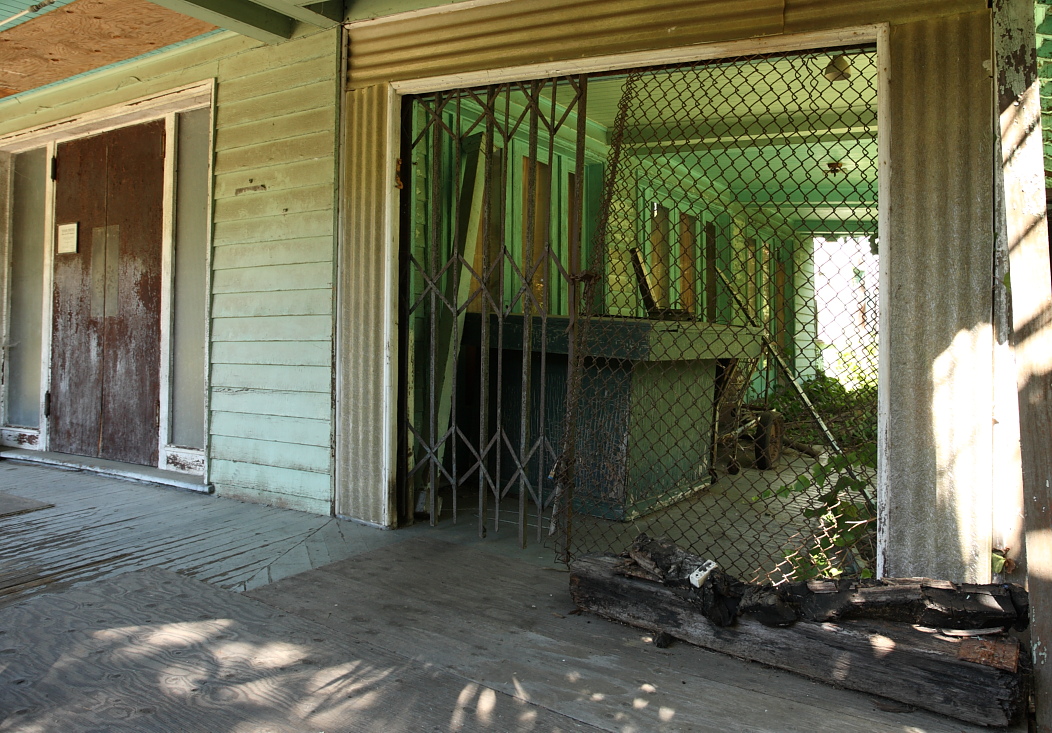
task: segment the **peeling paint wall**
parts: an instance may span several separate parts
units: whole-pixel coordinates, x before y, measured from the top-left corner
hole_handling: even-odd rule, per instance
[[[1038,68],[1041,81],[1041,100],[1042,122],[1045,156],[1045,190],[1052,188],[1052,5],[1049,0],[1036,0],[1034,8],[1037,28]]]

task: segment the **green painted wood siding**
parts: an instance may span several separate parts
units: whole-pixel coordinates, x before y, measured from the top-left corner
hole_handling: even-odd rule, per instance
[[[339,87],[339,31],[333,28],[271,47],[228,33],[27,97],[19,106],[0,104],[0,135],[211,78],[217,79],[215,105],[209,443],[209,477],[221,495],[324,514],[332,512],[333,279],[335,250],[335,185]]]
[[[338,32],[331,31],[270,48],[263,47],[220,60],[216,100],[211,387],[213,396],[210,426],[210,476],[219,494],[326,514],[330,512],[332,486],[331,419],[336,143],[338,84]]]

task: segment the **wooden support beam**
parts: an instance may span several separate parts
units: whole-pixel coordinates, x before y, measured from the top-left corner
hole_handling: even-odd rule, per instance
[[[1015,638],[999,634],[976,637],[953,637],[909,625],[866,621],[849,621],[836,624],[800,621],[786,628],[771,627],[749,618],[740,618],[734,626],[721,627],[711,623],[679,589],[616,574],[617,557],[590,555],[571,563],[570,590],[577,607],[620,622],[668,635],[705,648],[783,669],[843,688],[859,690],[982,725],[1007,726],[1025,710],[1024,661]]]
[[[294,20],[287,15],[247,0],[150,0],[154,3],[183,14],[267,43],[277,43],[290,39],[293,33]]]
[[[343,22],[345,14],[345,7],[344,0],[326,0],[322,2],[297,3],[306,9],[323,17],[338,23]]]
[[[342,21],[342,7],[337,16],[336,3],[321,3],[330,14],[338,17],[330,17],[312,6],[305,6],[292,0],[252,0],[257,4],[301,22],[320,27],[331,27]]]
[[[1021,631],[1027,628],[1029,607],[1026,591],[1017,584],[960,584],[926,578],[844,579],[817,579],[777,585],[744,583],[714,567],[705,576],[708,580],[696,591],[693,575],[709,563],[704,558],[684,550],[665,538],[653,538],[641,532],[628,548],[626,557],[614,566],[616,574],[643,579],[692,592],[691,599],[706,618],[722,626],[733,624],[740,615],[748,615],[770,625],[784,626],[802,620],[822,622],[866,619],[959,630],[1015,629]]]
[[[995,0],[993,7],[997,107],[1000,138],[999,183],[1000,258],[1007,253],[1010,279],[1004,278],[1011,321],[1011,340],[1016,366],[1022,470],[1027,580],[1031,603],[1031,654],[1033,658],[1037,732],[1052,733],[1052,659],[1048,659],[1052,637],[1052,393],[1052,273],[1050,269],[1044,181],[1040,97],[1033,4],[1031,0]]]

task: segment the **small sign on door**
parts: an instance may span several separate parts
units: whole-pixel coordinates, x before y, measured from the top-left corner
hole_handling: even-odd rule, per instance
[[[59,225],[58,230],[57,254],[77,253],[78,223],[74,223]]]

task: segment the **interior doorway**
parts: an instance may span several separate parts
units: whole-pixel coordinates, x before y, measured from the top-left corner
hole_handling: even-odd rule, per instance
[[[776,581],[825,574],[872,574],[875,562],[877,447],[877,279],[867,268],[878,259],[878,66],[874,44],[695,61],[423,93],[404,98],[402,159],[412,173],[401,194],[403,396],[401,434],[403,503],[434,523],[466,513],[478,522],[480,536],[515,533],[520,543],[552,543],[564,558],[591,552],[622,552],[641,531],[665,536],[745,577]],[[827,343],[818,328],[835,312],[838,339]]]
[[[49,447],[54,451],[149,466],[157,465],[160,404],[161,306],[165,123],[159,120],[114,130],[59,144],[54,166],[56,239],[54,263],[50,388],[46,409],[49,419]]]

